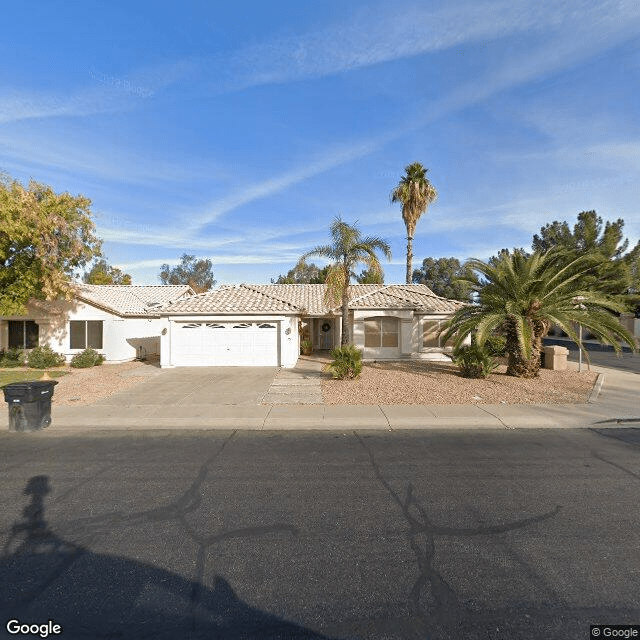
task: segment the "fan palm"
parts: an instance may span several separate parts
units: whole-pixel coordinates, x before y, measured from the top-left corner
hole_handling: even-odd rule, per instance
[[[623,305],[599,291],[579,289],[581,274],[593,264],[592,256],[584,255],[563,266],[558,253],[553,251],[528,255],[518,251],[512,254],[504,252],[490,263],[471,259],[467,264],[475,273],[464,279],[477,294],[478,303],[466,306],[456,312],[443,328],[444,341],[454,338],[454,348],[460,347],[467,336],[474,332],[477,343],[481,346],[495,330],[505,334],[508,359],[507,375],[527,378],[536,377],[539,371],[542,340],[552,325],[559,325],[582,350],[582,345],[576,333],[576,325],[582,325],[603,342],[611,344],[618,353],[621,341],[635,348],[634,338],[621,324],[613,312],[624,311]]]
[[[389,244],[383,239],[373,236],[361,237],[361,233],[355,225],[350,225],[337,216],[331,224],[330,231],[333,242],[329,245],[316,246],[300,258],[301,262],[312,256],[324,257],[332,261],[327,274],[325,301],[328,305],[342,303],[342,319],[341,346],[351,343],[352,333],[349,321],[348,306],[349,302],[348,289],[351,278],[356,276],[354,269],[359,264],[364,264],[372,273],[382,273],[382,268],[376,254],[378,250],[383,252],[387,259],[391,260],[391,252]]]
[[[435,201],[437,194],[436,190],[425,175],[428,171],[420,162],[415,162],[405,167],[405,174],[401,179],[398,185],[391,193],[390,199],[392,203],[398,202],[402,203],[402,215],[407,231],[406,285],[412,283],[412,260],[413,256],[412,249],[413,238],[418,220],[426,211],[428,205]]]

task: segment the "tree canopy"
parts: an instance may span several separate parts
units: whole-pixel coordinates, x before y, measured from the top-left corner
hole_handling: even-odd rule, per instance
[[[86,284],[103,285],[130,285],[132,282],[131,276],[122,272],[121,270],[108,264],[106,259],[102,258],[93,265],[90,271],[83,276],[83,280]]]
[[[185,253],[181,258],[181,263],[172,268],[169,264],[162,264],[159,276],[161,283],[167,285],[189,285],[197,293],[202,293],[212,288],[216,283],[212,269],[212,263],[210,259],[203,259],[197,260],[194,255],[189,255]]]
[[[460,279],[470,276],[470,271],[466,264],[462,265],[456,257],[449,258],[424,258],[421,268],[413,271],[413,282],[417,284],[425,284],[438,296],[467,302],[471,300],[472,289],[468,281]]]
[[[410,285],[412,276],[412,260],[413,256],[412,249],[413,238],[418,220],[425,212],[429,204],[435,201],[438,192],[426,177],[428,170],[420,162],[415,162],[405,167],[405,174],[391,193],[390,198],[392,203],[400,202],[402,206],[402,216],[407,232],[406,282]]]
[[[91,200],[81,195],[74,196],[68,193],[57,194],[51,187],[32,180],[27,187],[7,176],[0,176],[0,312],[4,315],[24,314],[25,304],[30,298],[51,300],[61,296],[70,298],[72,294],[71,281],[74,276],[95,257],[101,255],[101,244],[95,233],[95,226],[90,212]]]
[[[467,280],[477,294],[478,304],[468,305],[457,311],[445,327],[444,342],[454,338],[454,347],[459,348],[466,337],[474,332],[478,344],[482,346],[490,334],[497,330],[506,335],[506,349],[509,356],[507,374],[527,378],[538,376],[543,338],[553,324],[558,325],[582,348],[576,332],[576,324],[582,325],[602,341],[613,345],[616,351],[620,350],[619,342],[623,341],[633,347],[636,341],[613,314],[624,309],[615,298],[593,289],[582,289],[581,274],[593,264],[595,257],[586,253],[565,265],[561,254],[553,251],[528,255],[516,250],[512,254],[505,252],[492,264],[477,260],[468,261],[469,266],[474,272]]]
[[[579,256],[588,253],[594,258],[592,266],[583,273],[583,288],[596,287],[600,290],[611,295],[621,296],[627,303],[633,302],[640,303],[640,242],[628,252],[629,242],[623,235],[624,220],[619,219],[614,222],[604,221],[595,211],[583,211],[577,215],[577,221],[572,230],[566,221],[562,222],[555,221],[542,227],[539,235],[534,235],[532,245],[533,250],[542,252],[550,250],[558,251],[563,257],[561,261],[566,265]]]
[[[280,275],[275,281],[271,278],[271,282],[277,284],[324,284],[328,273],[329,267],[320,268],[313,263],[307,263],[303,258],[292,269],[287,272],[286,276]]]
[[[348,305],[349,301],[348,289],[351,279],[356,277],[354,270],[358,264],[364,264],[369,271],[378,274],[382,273],[382,268],[375,251],[382,251],[387,258],[391,260],[391,250],[389,244],[381,238],[376,236],[363,237],[356,224],[350,225],[337,216],[329,227],[332,238],[332,244],[316,246],[302,256],[300,260],[305,260],[311,256],[318,256],[331,260],[326,282],[327,286],[326,300],[335,304],[342,302],[342,324],[341,345],[350,344],[352,332],[349,323]]]

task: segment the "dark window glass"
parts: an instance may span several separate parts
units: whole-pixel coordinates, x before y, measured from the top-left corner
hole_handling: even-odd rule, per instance
[[[87,321],[87,348],[102,349],[103,347],[103,321]]]
[[[70,349],[86,349],[86,321],[70,321]]]
[[[8,343],[9,348],[31,349],[37,347],[39,342],[39,328],[36,322],[30,320],[28,321],[8,321],[9,328]]]

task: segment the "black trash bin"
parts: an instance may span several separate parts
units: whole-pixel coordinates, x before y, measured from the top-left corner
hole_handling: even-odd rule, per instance
[[[45,428],[51,424],[51,401],[57,381],[51,380],[33,381],[7,384],[3,388],[5,400],[9,406],[9,431],[33,431]]]

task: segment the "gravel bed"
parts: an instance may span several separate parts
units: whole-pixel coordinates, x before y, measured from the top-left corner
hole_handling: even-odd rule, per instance
[[[364,364],[361,376],[356,380],[322,380],[322,388],[325,405],[387,405],[410,404],[445,405],[468,404],[578,404],[586,402],[598,375],[594,372],[556,371],[541,369],[539,379],[522,379],[505,375],[506,367],[503,363],[487,379],[469,379],[460,377],[457,365],[440,362],[375,362]]]
[[[64,367],[68,374],[58,379],[58,383],[55,388],[52,402],[56,405],[86,405],[113,394],[139,384],[149,378],[141,372],[140,376],[134,376],[134,370],[147,366],[144,362],[135,361],[117,364],[106,364],[84,369],[77,369],[69,367]],[[128,373],[123,378],[122,373]]]

